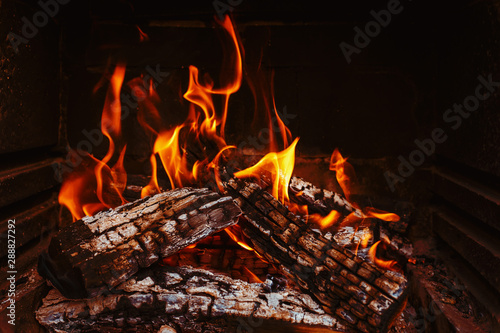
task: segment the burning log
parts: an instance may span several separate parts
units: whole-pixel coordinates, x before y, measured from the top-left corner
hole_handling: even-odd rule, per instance
[[[38,268],[40,275],[50,280],[55,287],[67,298],[83,298],[96,296],[106,288],[111,288],[128,279],[142,267],[148,267],[162,257],[166,257],[189,245],[193,244],[211,234],[236,223],[240,210],[233,202],[231,197],[223,197],[207,189],[182,188],[145,198],[77,221],[59,232],[52,240],[47,252],[40,256]]]
[[[325,216],[333,210],[337,211],[342,214],[343,217],[347,216],[352,212],[356,210],[356,208],[340,194],[327,190],[319,188],[299,177],[291,176],[289,187],[291,196],[290,197],[291,200],[297,203],[307,205],[310,213],[317,213]]]
[[[323,309],[308,296],[287,288],[275,289],[270,280],[260,284],[252,284],[200,269],[194,269],[190,267],[169,267],[156,265],[150,269],[141,272],[119,285],[112,294],[102,295],[91,299],[77,300],[67,300],[55,289],[51,290],[36,313],[37,320],[51,331],[80,332],[122,332],[126,331],[157,332],[233,332],[252,331],[264,325],[264,320],[279,321],[279,325],[294,324],[294,328],[312,327],[342,331],[346,328],[334,318],[326,314]]]
[[[271,262],[279,266],[282,271],[304,291],[313,295],[327,312],[339,318],[349,325],[364,332],[383,331],[387,329],[393,319],[404,305],[406,297],[407,281],[405,277],[395,272],[382,270],[369,262],[355,255],[347,249],[341,247],[332,239],[327,239],[312,229],[308,225],[256,184],[233,179],[224,184],[227,192],[233,196],[247,218],[241,220],[239,224],[251,247]]]
[[[298,204],[306,205],[310,213],[317,213],[323,216],[328,214],[333,210],[339,212],[343,218],[347,217],[350,213],[355,212],[356,215],[360,217],[363,215],[362,211],[349,202],[345,197],[337,193],[324,189],[319,188],[307,181],[299,177],[291,177],[289,186],[290,194],[290,200]],[[408,227],[408,222],[406,219],[402,219],[395,223],[380,220],[384,227],[392,232],[391,236],[396,235],[401,235],[405,233]]]
[[[324,216],[328,214],[333,210],[339,212],[341,217],[338,223],[329,229],[337,240],[342,237],[347,240],[348,245],[350,239],[355,238],[356,234],[354,229],[339,228],[351,213],[360,218],[365,214],[358,208],[357,208],[341,195],[331,191],[319,188],[299,177],[292,177],[290,181],[289,187],[291,195],[290,200],[295,203],[308,206],[308,212],[317,213]],[[396,222],[386,221],[377,219],[375,224],[371,228],[375,236],[373,241],[377,241],[383,238],[390,241],[389,246],[395,257],[399,261],[402,267],[404,262],[412,256],[413,249],[409,240],[404,235],[408,227],[408,221],[405,217]]]

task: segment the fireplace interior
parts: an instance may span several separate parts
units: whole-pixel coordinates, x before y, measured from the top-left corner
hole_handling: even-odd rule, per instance
[[[102,161],[107,156],[109,141],[100,128],[110,79],[117,65],[126,67],[121,92],[121,136],[127,147],[122,162],[128,176],[123,196],[128,201],[139,199],[153,172],[150,160],[154,141],[140,124],[140,110],[144,105],[141,90],[129,82],[138,77],[153,85],[160,100],[156,105],[162,122],[154,124],[169,130],[182,123],[188,114],[190,103],[182,96],[189,88],[190,66],[196,66],[205,83],[209,75],[215,86],[234,75],[227,36],[216,20],[230,14],[242,48],[243,66],[241,87],[229,97],[225,138],[228,144],[236,146],[248,168],[269,152],[270,126],[280,131],[275,111],[297,141],[294,174],[321,188],[340,193],[345,192],[330,167],[331,154],[336,147],[356,171],[357,178],[350,189],[350,201],[398,214],[402,219],[389,236],[399,240],[399,250],[409,248],[402,270],[409,282],[408,303],[389,330],[395,332],[500,332],[500,92],[500,0],[423,1],[357,1],[353,2],[255,1],[216,1],[164,2],[124,0],[96,1],[51,1],[3,0],[0,7],[0,93],[0,270],[1,332],[48,332],[34,317],[50,287],[37,271],[38,259],[57,232],[73,223],[72,213],[58,199],[63,181],[74,172],[93,167],[89,154]],[[164,260],[165,265],[186,265],[218,271],[234,279],[254,283],[283,278],[279,270],[238,245],[225,232],[217,233]],[[282,325],[271,320],[237,329],[250,332],[291,331],[295,332],[334,331],[301,325]],[[9,323],[9,278],[15,270],[15,327]],[[8,233],[15,219],[15,269],[9,268]],[[159,184],[166,191],[170,185],[164,166],[158,163]],[[107,160],[110,167],[120,159],[118,151]],[[220,109],[224,103],[214,98],[215,106]]]

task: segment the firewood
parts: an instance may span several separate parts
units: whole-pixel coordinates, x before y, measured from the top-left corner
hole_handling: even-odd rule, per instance
[[[101,295],[91,299],[75,300],[66,299],[55,289],[51,290],[36,313],[37,320],[51,331],[62,332],[243,332],[263,331],[267,323],[263,321],[279,322],[280,326],[290,324],[298,328],[303,327],[344,331],[345,327],[327,313],[309,296],[288,288],[274,289],[269,279],[264,283],[248,283],[204,270],[184,266],[180,267],[170,267],[156,265],[144,270],[116,287],[111,294]]]
[[[124,205],[77,221],[59,232],[52,240],[47,252],[40,256],[38,268],[40,275],[49,279],[56,288],[67,298],[81,298],[92,297],[123,282],[137,272],[140,267],[148,267],[162,257],[166,257],[191,244],[195,243],[209,235],[236,223],[240,210],[233,202],[231,197],[223,197],[207,189],[182,188],[148,197]]]
[[[362,216],[361,210],[347,200],[343,195],[324,189],[319,188],[307,181],[299,177],[294,177],[291,178],[289,186],[290,194],[290,200],[298,204],[307,205],[308,209],[310,213],[317,213],[325,216],[333,210],[340,212],[343,219],[344,218],[354,211],[357,216]],[[383,221],[379,221],[384,228],[391,231],[391,236],[399,235],[401,238],[408,228],[408,220],[404,217],[396,223]]]
[[[253,278],[248,270],[256,276],[260,280],[264,281],[268,275],[274,275],[278,273],[274,266],[262,260],[252,251],[240,248],[239,249],[225,248],[198,248],[198,244],[196,248],[186,248],[165,259],[166,264],[173,266],[184,265],[188,265],[197,268],[212,270],[226,274],[233,278],[237,278],[246,281],[257,282],[257,279]]]
[[[364,332],[385,331],[404,304],[407,292],[407,280],[403,275],[390,271],[386,271],[355,255],[350,251],[336,244],[333,238],[327,239],[320,233],[313,230],[305,221],[293,214],[283,205],[256,184],[233,179],[225,183],[225,188],[243,210],[245,218],[241,218],[239,224],[249,243],[258,253],[277,266],[305,292],[311,293],[327,312],[337,317],[350,326]]]
[[[291,200],[297,203],[307,205],[310,213],[318,213],[325,216],[333,210],[337,211],[345,217],[355,210],[361,212],[357,209],[342,195],[328,190],[319,188],[303,179],[302,178],[293,176],[290,181],[289,186]]]

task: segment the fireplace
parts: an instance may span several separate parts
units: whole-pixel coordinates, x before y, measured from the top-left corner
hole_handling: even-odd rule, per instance
[[[226,100],[225,141],[237,149],[235,172],[253,165],[269,152],[272,143],[284,151],[284,126],[290,130],[289,147],[298,136],[293,174],[318,187],[342,194],[361,208],[370,206],[400,215],[400,223],[376,221],[370,245],[389,236],[395,258],[409,283],[407,306],[392,323],[392,332],[499,331],[500,297],[499,219],[500,192],[498,89],[500,77],[497,66],[498,6],[496,1],[459,1],[436,4],[429,1],[367,1],[333,4],[281,1],[273,2],[217,1],[182,3],[129,2],[9,1],[0,3],[1,58],[0,103],[0,210],[2,272],[1,331],[48,331],[34,316],[51,288],[37,272],[38,257],[45,252],[55,235],[81,217],[139,199],[145,194],[155,194],[151,158],[156,138],[152,132],[171,131],[184,122],[197,95],[186,96],[193,73],[190,66],[196,66],[202,87],[213,81],[215,89],[225,84],[231,92],[227,100],[214,93],[214,107],[221,119]],[[282,271],[236,243],[243,237],[219,232],[163,260],[164,268],[188,265],[220,272],[237,283],[274,281],[270,293],[288,282],[296,293],[300,288],[287,280]],[[108,165],[107,178],[127,172],[126,183],[120,194],[105,193],[105,205],[96,205],[94,184],[82,186],[93,199],[70,211],[59,198],[72,174],[85,173],[99,165],[89,154]],[[110,141],[101,128],[103,115],[113,116],[109,83],[122,75],[123,84],[117,95],[120,101],[120,140],[108,159]],[[332,152],[337,148],[356,171],[357,179],[350,182],[348,191],[338,179],[339,169],[331,170]],[[319,327],[270,321],[235,326],[241,331],[293,330],[306,332]],[[167,161],[157,160],[158,188],[167,191],[172,182]],[[236,59],[234,45],[241,47],[242,70],[239,88],[234,88]],[[200,147],[212,147],[204,141],[186,155],[192,168]],[[237,44],[222,25],[225,15],[230,15]],[[11,325],[10,299],[15,299],[14,316],[15,326]],[[123,168],[110,169],[118,163],[124,145]],[[106,134],[114,138],[116,127]],[[150,112],[153,105],[159,117]]]

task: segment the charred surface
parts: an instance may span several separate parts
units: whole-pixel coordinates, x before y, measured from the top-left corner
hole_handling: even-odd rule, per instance
[[[190,267],[168,267],[155,265],[152,269],[145,270],[119,285],[112,294],[102,295],[86,300],[68,300],[55,289],[50,291],[36,315],[39,322],[52,331],[105,332],[135,332],[140,328],[140,332],[242,332],[250,328],[254,331],[263,331],[264,320],[303,327],[343,331],[344,327],[334,318],[329,315],[309,296],[290,289],[271,292],[266,291],[266,283],[252,284],[200,269],[194,269]]]
[[[333,239],[327,239],[313,230],[303,221],[256,184],[233,179],[226,183],[226,191],[232,195],[245,214],[246,219],[241,219],[240,226],[253,247],[257,252],[276,265],[305,292],[312,294],[319,301],[327,312],[339,318],[352,327],[364,332],[385,331],[404,304],[407,290],[407,279],[399,273],[383,270],[338,245]]]
[[[82,298],[95,296],[102,292],[104,287],[111,288],[128,279],[142,267],[148,267],[162,257],[167,257],[177,251],[235,223],[241,210],[235,205],[230,197],[223,197],[207,189],[182,188],[149,197],[103,212],[91,217],[85,217],[62,230],[53,238],[47,251],[39,258],[39,271],[42,276],[49,279],[62,294],[69,298]]]

